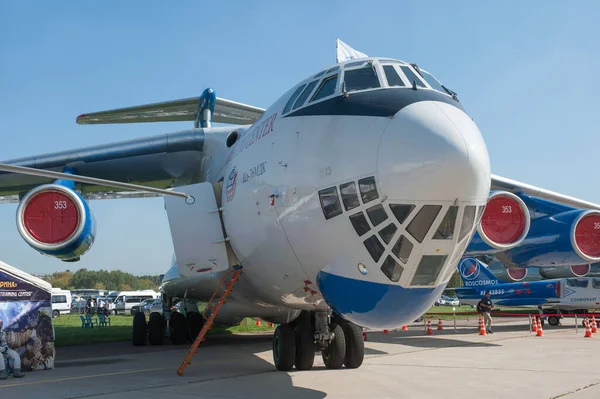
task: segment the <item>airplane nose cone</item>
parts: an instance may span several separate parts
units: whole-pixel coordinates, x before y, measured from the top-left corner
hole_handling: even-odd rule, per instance
[[[439,102],[418,102],[404,108],[396,114],[386,129],[379,146],[378,163],[378,174],[383,195],[393,201],[455,200],[464,201],[485,201],[489,194],[491,178],[489,157],[485,143],[477,126],[465,112],[452,105]]]

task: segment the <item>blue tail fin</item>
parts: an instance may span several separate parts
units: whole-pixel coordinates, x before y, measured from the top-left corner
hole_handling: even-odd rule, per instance
[[[461,260],[457,267],[462,280],[465,286],[483,286],[500,284],[502,282],[488,269],[487,265],[474,258],[470,257]]]

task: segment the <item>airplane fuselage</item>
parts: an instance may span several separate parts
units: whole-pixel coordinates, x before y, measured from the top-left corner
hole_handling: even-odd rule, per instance
[[[224,227],[232,250],[245,271],[233,298],[293,318],[296,310],[324,309],[329,305],[338,313],[359,325],[372,328],[398,326],[419,316],[434,302],[446,285],[473,233],[489,194],[490,176],[487,149],[478,129],[459,103],[450,96],[430,89],[388,86],[382,68],[386,62],[363,65],[378,70],[379,87],[341,93],[340,68],[324,75],[324,81],[337,74],[339,80],[335,96],[312,102],[308,96],[305,104],[291,110],[288,104],[290,97],[306,84],[318,91],[320,78],[310,78],[296,86],[274,103],[253,126],[238,128],[238,139],[228,152],[222,152],[225,135],[206,139],[205,152],[210,151],[213,139],[216,154],[206,153],[202,171],[205,179],[218,186]],[[196,272],[179,267],[181,276],[201,280]],[[205,280],[212,286],[219,278],[209,274]]]

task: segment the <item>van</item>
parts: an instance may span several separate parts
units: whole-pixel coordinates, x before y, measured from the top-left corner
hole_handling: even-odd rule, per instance
[[[59,288],[52,288],[51,294],[52,312],[52,316],[56,318],[62,314],[70,314],[72,301],[71,292],[67,290],[63,290]]]
[[[144,300],[149,299],[155,299],[161,296],[157,293],[151,290],[145,290],[143,291],[124,291],[120,292],[116,299],[115,304],[114,314],[128,315],[132,315],[132,308],[135,306],[139,306]]]

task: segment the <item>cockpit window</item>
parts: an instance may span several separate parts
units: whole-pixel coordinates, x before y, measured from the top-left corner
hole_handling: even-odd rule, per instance
[[[372,66],[368,64],[366,67],[358,69],[350,70],[346,71],[344,76],[345,90],[349,92],[352,91],[363,90],[381,87],[377,76]]]
[[[567,279],[566,280],[567,286],[582,288],[587,288],[588,286],[588,280],[586,279],[569,278]]]
[[[292,110],[294,110],[303,105],[306,100],[313,90],[318,81],[319,80],[314,80],[308,84],[302,93],[298,98],[293,107]]]
[[[449,94],[448,93],[444,88],[441,83],[430,74],[426,71],[420,70],[420,72],[422,76],[426,81],[433,89],[441,92],[445,94]]]
[[[405,86],[404,82],[402,80],[393,66],[389,65],[385,65],[387,66],[383,66],[383,67],[388,83],[389,86]]]
[[[337,88],[338,74],[331,76],[324,79],[313,97],[310,102],[316,101],[334,94]]]
[[[326,74],[328,74],[334,71],[340,70],[339,69],[340,67],[339,66],[335,66],[331,68],[326,71]]]
[[[595,278],[593,279],[592,280],[592,288],[596,289],[600,289],[600,279]]]
[[[326,219],[330,219],[343,213],[339,199],[336,187],[333,187],[319,191],[319,195],[322,208]]]
[[[326,72],[326,70],[324,70],[320,72],[313,77],[316,78],[323,76]]]
[[[287,113],[291,108],[295,101],[302,91],[304,89],[305,85],[300,85],[292,95],[288,101],[285,107],[284,106],[283,114]]]
[[[414,81],[418,87],[426,87],[421,80],[409,67],[405,66],[401,66],[401,68],[404,73],[408,79],[411,85],[412,85]]]

